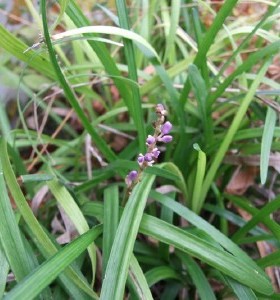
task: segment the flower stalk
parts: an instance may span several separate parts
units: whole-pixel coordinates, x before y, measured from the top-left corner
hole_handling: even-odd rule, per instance
[[[168,121],[165,122],[165,118],[167,114],[167,112],[162,104],[157,104],[155,109],[157,116],[157,120],[153,123],[154,131],[154,135],[148,135],[146,141],[147,151],[145,154],[139,153],[137,160],[139,166],[139,170],[134,170],[130,171],[125,180],[127,187],[126,198],[129,196],[134,187],[141,179],[143,171],[149,166],[153,166],[153,165],[157,160],[161,152],[160,151],[157,146],[157,142],[168,143],[172,141],[172,136],[169,134],[172,129],[172,124]]]

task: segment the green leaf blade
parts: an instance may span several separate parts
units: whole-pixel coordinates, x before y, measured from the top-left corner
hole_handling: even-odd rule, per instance
[[[104,300],[108,299],[117,300],[122,298],[128,271],[129,264],[131,257],[135,240],[137,234],[149,191],[154,180],[155,176],[146,173],[141,182],[137,184],[128,200],[118,227],[105,274],[101,292],[100,299]]]
[[[267,177],[268,168],[270,155],[271,147],[273,139],[275,125],[276,125],[277,114],[276,113],[272,108],[268,107],[265,122],[262,139],[261,146],[260,168],[261,184],[265,184]]]

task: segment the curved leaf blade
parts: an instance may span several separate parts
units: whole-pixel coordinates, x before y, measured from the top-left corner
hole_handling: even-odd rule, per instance
[[[139,228],[146,202],[150,189],[155,177],[154,175],[144,174],[142,181],[135,187],[125,207],[116,233],[109,260],[107,266],[101,291],[100,299],[105,300],[109,299],[114,300],[122,299],[126,281],[133,248]]]
[[[265,122],[262,139],[261,146],[260,168],[260,170],[261,184],[265,184],[267,177],[269,162],[271,146],[274,134],[274,130],[276,123],[277,115],[275,111],[272,108],[268,107]]]
[[[102,226],[98,225],[79,237],[59,251],[55,255],[51,257],[40,266],[32,273],[17,285],[12,291],[8,293],[5,299],[12,300],[20,299],[25,300],[32,299],[35,297],[47,286],[68,266],[99,236],[102,232]],[[98,295],[95,295],[94,299],[98,299]]]

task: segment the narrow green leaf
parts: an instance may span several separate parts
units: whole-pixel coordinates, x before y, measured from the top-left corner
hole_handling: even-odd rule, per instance
[[[47,182],[47,184],[52,193],[67,215],[74,225],[80,235],[88,231],[89,227],[87,222],[85,218],[77,204],[67,189],[55,179],[54,180]],[[91,266],[92,272],[93,277],[92,282],[94,282],[96,266],[96,249],[94,244],[88,245],[88,251],[91,262]]]
[[[249,265],[241,259],[221,249],[198,237],[170,224],[164,222],[154,217],[149,217],[143,216],[143,217],[139,231],[161,241],[171,245],[203,261],[227,275],[248,286],[257,291],[266,295],[270,295],[273,291],[271,284],[265,273],[257,267],[252,268],[252,264]]]
[[[117,229],[119,222],[119,199],[118,186],[114,185],[105,189],[104,194],[104,217],[103,225],[104,227],[103,232],[103,236],[102,259],[102,273],[104,277],[109,257],[110,257],[111,250]]]
[[[53,79],[55,78],[55,74],[49,61],[45,57],[41,55],[37,55],[32,51],[24,53],[24,51],[29,47],[21,41],[14,35],[5,29],[5,27],[0,24],[0,37],[1,35],[0,44],[0,48],[2,48],[22,61],[27,63],[33,68],[48,77]]]
[[[280,198],[279,196],[267,204],[261,209],[259,211],[256,215],[254,215],[252,219],[251,219],[241,228],[232,236],[232,238],[236,243],[240,238],[244,237],[247,232],[263,220],[267,218],[270,214],[279,210],[280,206]],[[280,242],[280,231],[274,231],[275,236]]]
[[[200,73],[196,65],[192,64],[190,64],[188,68],[188,76],[192,87],[194,92],[194,94],[198,104],[198,110],[200,113],[200,117],[203,125],[206,142],[210,137],[210,131],[211,131],[209,119],[210,110],[209,107],[206,102],[208,93],[207,92],[207,88],[205,82]]]
[[[267,58],[267,57],[271,57],[276,53],[278,52],[280,45],[280,41],[276,41],[264,47],[250,55],[238,68],[227,77],[226,77],[224,81],[218,85],[217,90],[211,94],[209,94],[208,100],[210,103],[214,103],[218,97],[222,95],[222,94],[225,90],[235,79],[236,78],[243,73],[249,70],[254,66],[256,61],[260,61]]]
[[[148,195],[150,189],[155,177],[154,175],[144,174],[142,181],[136,185],[125,207],[116,233],[109,260],[107,266],[101,291],[100,299],[107,300],[107,299],[118,300],[123,297],[124,290],[127,277],[128,269],[136,237],[138,232],[139,226],[143,213]]]
[[[133,289],[134,287],[134,292],[138,295],[138,299],[141,300],[143,299],[148,300],[153,300],[153,297],[149,288],[149,286],[146,279],[144,274],[137,260],[133,254],[130,261],[129,274],[129,280],[131,284],[130,285]]]
[[[147,58],[151,60],[154,65],[159,77],[164,84],[170,96],[169,100],[172,106],[180,120],[180,124],[183,131],[184,125],[184,117],[183,112],[178,100],[178,94],[176,90],[173,85],[173,83],[166,71],[164,67],[159,64],[159,59],[157,54],[147,41],[140,36],[131,31],[126,31],[121,28],[113,27],[114,34],[117,34],[124,37],[135,41],[137,46],[143,53]],[[116,78],[121,75],[110,55],[105,47],[99,43],[93,43],[89,41],[89,43],[94,50],[97,54],[99,58],[102,62],[107,72],[112,75],[117,76],[113,79],[118,88],[128,108],[130,108],[129,102],[132,98],[130,91],[131,90]],[[77,27],[88,27],[90,22],[87,20],[73,0],[71,0],[66,11]],[[105,33],[111,34],[110,30],[108,26],[97,26],[97,32],[101,33]],[[104,27],[104,31],[100,31],[101,27]],[[85,34],[85,36],[92,36],[89,34]],[[95,25],[90,27],[96,27]],[[92,33],[93,28],[91,28]]]
[[[264,25],[268,18],[272,16],[275,10],[277,10],[278,6],[280,5],[280,1],[279,1],[273,5],[269,6],[267,11],[265,14],[256,26],[255,25],[252,31],[246,36],[234,51],[228,58],[220,69],[218,74],[214,79],[213,86],[216,83],[224,72],[230,65],[235,58],[240,55],[241,51],[246,47],[251,39],[257,31],[260,28]]]
[[[156,167],[167,171],[172,173],[176,178],[175,184],[176,184],[182,193],[186,201],[188,198],[188,193],[186,183],[181,171],[180,170],[174,163],[170,162],[166,162],[156,166]],[[169,178],[173,180],[175,179],[171,178]],[[166,178],[168,178],[167,176]]]
[[[97,175],[95,175],[93,179],[87,181],[80,185],[75,188],[75,193],[84,192],[92,188],[97,185],[101,182],[110,178],[114,176],[114,171],[112,170],[103,170],[105,171]]]
[[[98,4],[97,2],[96,5],[96,6],[102,10],[113,22],[116,26],[119,26],[119,19],[116,15],[115,13],[114,13],[109,9],[103,5]]]
[[[233,279],[229,277],[225,276],[223,276],[224,279],[227,284],[231,287],[238,299],[251,300],[256,300],[258,299],[253,291],[249,288],[245,286]]]
[[[135,124],[138,130],[140,151],[144,152],[146,148],[145,144],[146,132],[145,133],[143,114],[141,107],[141,99],[139,87],[132,87],[132,94],[133,100],[131,104],[130,104],[133,115],[134,116]],[[127,39],[123,39],[125,55],[128,67],[128,74],[130,78],[136,82],[138,82],[138,78],[135,57],[134,49],[132,41]],[[116,0],[116,5],[117,11],[119,18],[119,23],[120,27],[129,30],[130,28],[129,23],[129,19],[126,6],[126,1],[122,0]]]
[[[244,252],[233,242],[226,236],[209,223],[186,207],[165,195],[152,191],[150,194],[150,196],[163,205],[168,207],[189,222],[198,228],[203,231],[230,253],[231,253],[236,257],[242,260],[253,267],[257,267],[251,258]],[[257,272],[262,272],[262,270],[258,268]]]
[[[158,246],[158,254],[160,258],[167,262],[171,261],[170,260],[170,246],[164,243],[160,243]],[[173,224],[174,214],[174,212],[167,207],[163,206],[160,211],[160,219],[171,224]],[[172,192],[168,193],[168,196],[175,200],[176,196],[176,192]]]
[[[98,225],[85,233],[67,245],[53,256],[46,261],[27,277],[23,280],[14,288],[6,295],[5,299],[10,300],[14,300],[18,299],[27,300],[32,299],[35,297],[47,286],[68,266],[102,233],[102,226]],[[93,299],[98,299],[98,295],[94,294]]]
[[[0,159],[2,164],[4,176],[5,176],[6,182],[19,210],[29,229],[35,237],[37,246],[45,258],[49,257],[57,252],[57,248],[52,242],[35,217],[24,196],[19,186],[13,170],[11,165],[9,159],[7,151],[6,143],[2,138],[0,145],[0,150],[1,154]],[[66,272],[59,277],[63,283],[66,290],[73,298],[78,299],[85,299],[85,293],[91,296],[93,295],[93,292],[84,278],[77,274],[71,267],[70,267],[65,271]]]
[[[52,28],[56,28],[56,26],[60,23],[67,8],[68,4],[70,0],[61,0],[60,3],[60,7],[59,16],[58,14],[57,18],[52,26]]]
[[[181,289],[182,291],[183,285],[180,283],[176,282],[172,281],[174,282],[169,282],[167,283],[161,296],[161,300],[174,300],[178,299],[178,298],[180,294]]]
[[[10,132],[10,124],[6,111],[5,106],[3,100],[4,100],[2,96],[0,96],[0,128],[2,136],[9,142],[11,141]]]
[[[80,106],[78,101],[73,91],[67,82],[66,78],[65,78],[57,60],[55,52],[53,48],[51,40],[48,29],[46,10],[46,0],[42,0],[41,4],[42,10],[42,17],[44,32],[45,40],[49,53],[51,62],[55,71],[55,73],[60,84],[64,91],[66,97],[69,102],[75,111],[80,120],[85,128],[92,137],[95,142],[98,146],[100,150],[106,158],[110,161],[116,160],[116,156],[113,151],[109,148],[107,144],[99,135],[91,124],[87,117]]]
[[[195,213],[199,213],[203,205],[203,199],[201,196],[202,186],[205,174],[206,166],[206,157],[205,153],[201,150],[197,143],[193,145],[194,149],[198,151],[198,154],[197,167],[195,180],[193,194],[191,205],[192,203],[192,209]]]
[[[215,214],[224,218],[233,224],[234,224],[239,227],[243,227],[246,223],[246,222],[243,218],[236,214],[224,208],[220,207],[219,207],[216,205],[212,205],[208,203],[204,205],[205,210]],[[252,229],[251,229],[249,233],[255,236],[266,235],[267,235],[267,231],[258,226]]]
[[[148,284],[150,287],[162,280],[173,279],[178,280],[176,281],[180,280],[180,277],[175,270],[168,266],[159,266],[161,267],[157,267],[150,270],[145,274]]]
[[[76,35],[87,34],[91,33],[92,34],[110,34],[122,37],[134,42],[147,58],[154,60],[159,61],[159,58],[157,53],[151,45],[143,38],[138,34],[137,34],[132,31],[125,29],[112,26],[103,26],[87,26],[68,30],[58,34],[52,35],[52,39],[55,41],[61,40],[65,38],[71,37]],[[134,81],[136,80],[130,78]]]
[[[231,195],[226,194],[226,197],[236,205],[252,215],[255,216],[260,212],[260,210],[251,205],[251,204],[252,203],[247,201],[249,200],[243,197],[239,197]],[[278,240],[280,240],[280,234],[279,236],[280,228],[280,224],[275,221],[268,216],[262,219],[262,223],[272,232],[275,237],[278,237]],[[263,231],[258,233],[263,235],[267,231],[262,229]],[[253,231],[254,229],[258,229],[258,228],[255,228],[250,231]]]
[[[180,179],[180,177],[175,173],[170,170],[168,170],[163,167],[160,166],[162,165],[155,165],[155,166],[147,168],[145,171],[145,173],[151,174],[168,179],[172,180],[177,183]]]
[[[169,63],[169,64],[173,64],[175,59],[175,47],[176,31],[179,25],[179,21],[180,13],[181,5],[180,7],[181,0],[172,0],[171,3],[171,14],[170,21],[168,25],[169,29],[168,35],[166,41],[166,46],[164,58],[165,63],[168,59]]]
[[[23,183],[32,182],[51,181],[49,180],[51,180],[55,177],[54,176],[50,174],[30,174],[32,175],[26,174],[28,175],[21,175],[20,178]]]
[[[3,295],[4,295],[7,278],[10,268],[9,263],[7,259],[3,249],[0,242],[0,298],[3,299]]]
[[[257,261],[258,265],[264,268],[271,266],[280,266],[280,250],[276,250],[276,251],[262,258]]]
[[[215,300],[216,298],[214,293],[208,281],[203,272],[197,263],[188,255],[182,252],[177,250],[176,254],[181,260],[185,266],[192,280],[196,287],[201,300]]]
[[[265,273],[243,252],[233,242],[229,243],[230,240],[211,225],[190,211],[188,209],[188,214],[193,214],[192,217],[196,216],[201,223],[205,222],[209,227],[210,231],[215,233],[222,241],[226,241],[231,247],[227,245],[224,249],[232,249],[228,251],[223,250],[222,247],[213,246],[213,243],[209,243],[209,241],[187,232],[175,226],[162,221],[154,217],[150,216],[144,214],[140,226],[139,231],[160,241],[174,246],[181,251],[198,258],[229,276],[259,292],[269,296],[273,291],[271,284]],[[91,215],[101,220],[103,216],[103,206],[99,203],[87,203],[84,207],[84,211],[87,215]],[[183,206],[179,205],[177,213],[179,214],[183,210]],[[176,202],[172,201],[172,204],[168,207],[172,208]],[[163,205],[166,201],[166,197],[162,203]]]
[[[34,5],[32,1],[33,0],[25,0],[25,3],[33,19],[33,22],[37,24],[34,24],[34,26],[38,26],[37,27],[41,32],[42,30],[42,25],[41,20],[39,14]]]
[[[203,184],[203,189],[201,195],[202,200],[203,202],[213,181],[216,175],[217,170],[218,170],[226,152],[229,146],[232,141],[234,136],[238,129],[242,120],[245,115],[248,108],[261,81],[265,74],[271,60],[267,60],[261,68],[256,78],[251,85],[250,88],[242,102],[232,122],[230,127],[227,132],[211,164],[208,171]]]
[[[271,147],[274,133],[274,129],[276,124],[277,115],[275,111],[272,108],[268,107],[265,122],[262,139],[261,146],[260,168],[260,170],[261,184],[265,184],[267,177],[268,168],[270,155]]]
[[[24,246],[16,219],[12,209],[10,200],[7,192],[3,174],[2,163],[0,162],[0,222],[0,241],[3,249],[4,249],[6,257],[15,276],[17,281],[21,280],[31,272],[34,267],[30,262],[28,258],[28,254]]]
[[[202,41],[199,46],[198,52],[195,58],[194,63],[198,68],[199,70],[206,58],[207,53],[212,45],[217,34],[223,25],[226,18],[228,17],[238,1],[239,0],[226,0],[217,14],[214,21],[209,29],[205,35]],[[187,98],[188,93],[190,88],[188,80],[187,80],[181,93],[180,98],[180,102],[181,102],[185,103]]]
[[[137,107],[138,103],[132,103],[132,98],[133,96],[130,88],[128,88],[124,81],[119,79],[121,77],[121,73],[118,68],[114,60],[111,56],[106,47],[106,46],[100,43],[96,43],[93,41],[88,41],[89,45],[94,51],[103,65],[106,71],[112,78],[122,97],[132,116],[134,116],[132,109]],[[90,25],[90,21],[84,15],[79,7],[74,0],[70,0],[69,4],[66,11],[69,16],[74,23],[78,27],[84,27]],[[84,34],[84,36],[89,38],[93,36],[93,34]]]

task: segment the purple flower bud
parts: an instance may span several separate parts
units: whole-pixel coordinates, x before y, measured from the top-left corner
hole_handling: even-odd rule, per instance
[[[168,121],[164,123],[161,127],[161,133],[164,135],[168,134],[171,130],[172,128],[172,124]]]
[[[150,135],[149,134],[147,140],[146,138],[146,143],[147,145],[151,145],[155,143],[156,140],[155,137],[154,137]]]
[[[160,153],[161,152],[157,149],[159,148],[155,148],[152,150],[152,154],[154,158],[158,158],[158,157]]]
[[[164,104],[160,104],[160,103],[156,105],[156,112],[160,112],[164,110],[165,109],[163,105]]]
[[[167,112],[162,104],[157,104],[156,107],[156,113],[158,113],[162,115],[166,115]]]
[[[152,153],[146,153],[144,157],[145,159],[145,161],[150,162],[153,160],[153,156]]]
[[[125,180],[127,185],[131,185],[133,181],[137,178],[138,174],[138,172],[134,170],[133,170],[127,175]]]
[[[137,159],[139,165],[141,166],[143,163],[145,159],[143,155],[144,154],[139,154],[138,158]]]
[[[158,141],[160,141],[164,143],[168,143],[172,141],[173,137],[170,135],[164,135],[166,136],[162,136],[161,138],[158,138]]]
[[[136,179],[138,174],[136,170],[132,170],[128,175],[128,176],[132,181]]]

